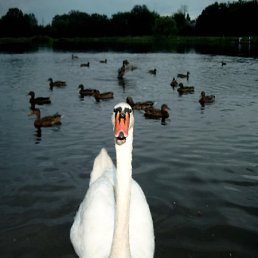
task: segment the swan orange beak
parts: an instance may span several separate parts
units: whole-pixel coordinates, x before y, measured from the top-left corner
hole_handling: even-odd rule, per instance
[[[126,140],[126,138],[128,135],[130,120],[130,116],[129,112],[123,112],[117,111],[115,115],[115,119],[114,134],[116,138],[116,142],[120,145],[124,143]]]

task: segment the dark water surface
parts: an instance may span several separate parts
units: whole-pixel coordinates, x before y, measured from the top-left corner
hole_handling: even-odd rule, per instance
[[[157,107],[166,102],[171,109],[169,118],[163,126],[159,120],[146,120],[141,112],[135,111],[134,149],[133,156],[133,176],[139,183],[147,196],[154,222],[156,241],[155,258],[195,258],[222,257],[251,258],[258,257],[258,59],[252,58],[211,55],[164,53],[137,54],[104,52],[100,53],[78,53],[79,59],[72,60],[70,52],[54,52],[43,49],[33,53],[15,54],[0,54],[0,187],[1,191],[0,210],[0,257],[76,257],[69,239],[69,231],[76,211],[88,187],[89,177],[94,159],[102,147],[106,147],[114,160],[114,146],[111,121],[113,106],[130,95],[137,101],[146,100],[154,100]],[[37,96],[51,96],[52,104],[40,107],[43,116],[59,112],[64,114],[61,127],[43,128],[40,133],[35,130],[33,123],[35,118],[27,115],[30,111],[28,92],[33,89]],[[114,100],[97,103],[93,97],[79,98],[77,86],[82,83],[86,87],[96,88],[102,91],[114,91]],[[171,89],[170,83],[173,77],[190,70],[190,81],[180,80],[186,85],[195,86],[195,94],[179,96],[176,90]],[[123,82],[117,80],[117,70],[121,65],[123,59],[127,59],[139,68],[127,73]],[[202,89],[208,94],[216,94],[216,102],[203,108],[197,103]],[[49,77],[67,82],[67,88],[49,90],[47,80]],[[146,71],[157,67],[157,76],[151,75]],[[90,68],[81,68],[80,64],[90,61]],[[107,58],[107,64],[103,64],[98,61]],[[221,60],[227,62],[226,66],[221,66]]]

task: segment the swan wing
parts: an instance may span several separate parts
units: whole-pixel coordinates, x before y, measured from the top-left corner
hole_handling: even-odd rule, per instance
[[[133,180],[132,184],[130,214],[129,235],[130,233],[130,244],[131,254],[133,258],[154,258],[154,245],[155,247],[154,238],[154,234],[153,223],[151,214],[148,203],[147,204],[146,198],[141,188],[137,182]]]
[[[105,148],[102,148],[100,152],[96,158],[95,158],[92,171],[90,177],[90,185],[94,182],[100,177],[108,171],[113,171],[113,175],[115,175],[115,167],[112,161]]]
[[[114,193],[113,186],[108,178],[108,177],[103,176],[91,185],[88,190],[84,199],[80,205],[79,209],[75,217],[70,233],[70,238],[77,255],[81,258],[96,258],[109,257],[112,242],[114,225]]]
[[[109,257],[111,248],[114,226],[114,209],[115,205],[114,194],[114,183],[113,179],[114,175],[114,169],[112,161],[107,158],[108,155],[105,150],[102,150],[95,160],[92,172],[93,174],[89,188],[77,212],[72,226],[70,232],[70,238],[77,255],[81,258],[100,258]]]

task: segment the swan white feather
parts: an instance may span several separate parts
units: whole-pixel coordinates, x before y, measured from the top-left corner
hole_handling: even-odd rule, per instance
[[[129,212],[128,218],[129,236],[128,235],[129,247],[126,243],[126,239],[116,239],[115,229],[117,225],[117,219],[116,215],[117,209],[117,185],[122,182],[118,182],[119,178],[117,170],[106,150],[103,148],[95,159],[91,176],[89,188],[76,214],[70,233],[70,238],[76,253],[81,258],[106,258],[110,257],[119,258],[125,257],[136,258],[153,258],[154,254],[154,234],[152,218],[149,207],[144,194],[141,188],[133,178],[129,178],[130,192],[130,196],[127,196],[130,204],[128,212]],[[126,143],[122,146],[123,151],[122,158],[129,149],[132,153],[132,147],[127,150],[124,146],[132,144],[132,140],[126,139]],[[120,168],[129,164],[120,160],[121,156],[117,155],[117,165]],[[131,108],[127,103],[119,103],[117,106],[124,108]],[[128,138],[132,137],[132,130],[129,128]],[[127,253],[119,250],[129,248]],[[116,145],[116,153],[121,149]],[[133,120],[133,113],[130,118]],[[116,240],[118,244],[113,244]],[[134,126],[132,121],[131,127]]]

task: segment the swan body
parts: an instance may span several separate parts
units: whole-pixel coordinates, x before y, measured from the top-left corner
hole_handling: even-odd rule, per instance
[[[104,147],[95,159],[92,171],[88,190],[77,212],[72,226],[70,232],[70,238],[76,253],[81,258],[153,258],[154,254],[154,234],[152,218],[149,207],[142,189],[132,177],[132,158],[133,126],[134,121],[132,109],[127,103],[120,103],[115,106],[113,118],[116,154],[116,168]]]

